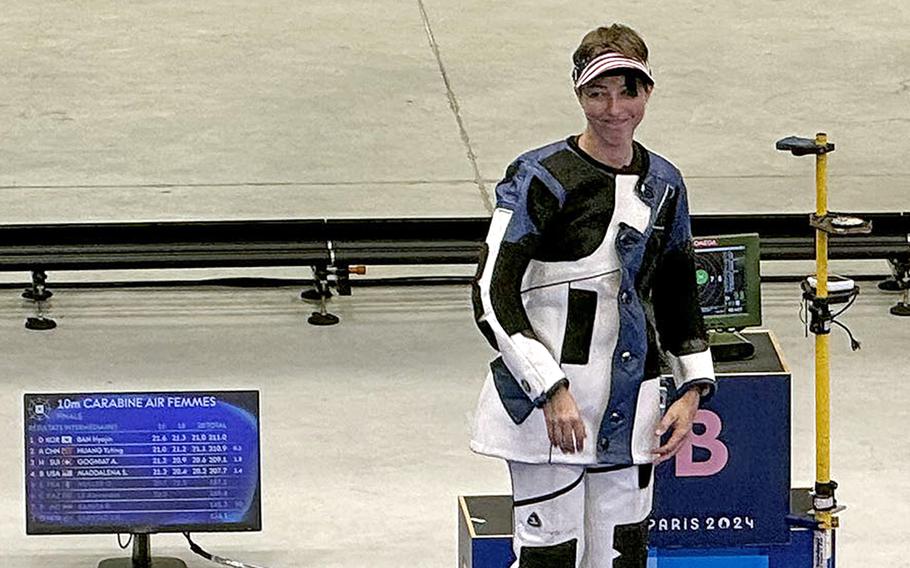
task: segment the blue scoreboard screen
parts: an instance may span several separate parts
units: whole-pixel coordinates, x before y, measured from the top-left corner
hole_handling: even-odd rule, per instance
[[[261,529],[258,391],[208,391],[204,392],[169,392],[33,394],[24,395],[25,423],[26,529],[28,534],[95,533],[141,533],[195,531],[240,531]]]

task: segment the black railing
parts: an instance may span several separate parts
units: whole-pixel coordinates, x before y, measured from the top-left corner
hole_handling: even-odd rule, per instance
[[[276,220],[17,225],[0,225],[0,271],[77,270],[232,267],[456,264],[475,264],[488,226],[489,218],[414,218],[410,219]],[[751,232],[760,234],[762,260],[803,260],[815,258],[814,235],[806,214],[696,215],[692,217],[693,233],[699,236]],[[834,259],[886,259],[910,257],[910,212],[862,214],[874,223],[871,235],[845,237],[831,236],[828,255]]]

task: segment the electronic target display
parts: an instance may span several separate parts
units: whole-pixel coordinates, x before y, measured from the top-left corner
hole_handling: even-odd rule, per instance
[[[698,287],[700,307],[708,329],[740,329],[761,324],[761,314],[759,252],[758,234],[743,234],[706,237],[696,237],[693,241],[695,256],[695,276]]]
[[[742,313],[746,307],[746,286],[744,270],[745,252],[744,244],[724,247],[706,248],[701,250],[695,261],[700,304],[703,315],[732,314]]]
[[[186,531],[240,531],[261,529],[258,391],[210,391],[202,392],[168,392],[24,394],[25,430],[26,529],[28,534],[181,532]]]

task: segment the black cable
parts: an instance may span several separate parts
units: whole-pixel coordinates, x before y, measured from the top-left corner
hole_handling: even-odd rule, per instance
[[[195,542],[191,540],[190,533],[188,532],[183,533],[189,544],[191,551],[200,556],[208,560],[212,561],[212,555],[200,547]]]
[[[202,548],[192,540],[189,532],[184,532],[183,534],[188,541],[191,551],[200,556],[212,562],[233,568],[263,568],[261,566],[250,564],[211,554]]]
[[[133,535],[131,533],[125,544],[122,542],[121,537],[122,535],[119,533],[117,533],[117,537],[118,545],[121,549],[125,549],[129,547],[133,539]]]
[[[855,286],[851,293],[850,297],[845,306],[831,315],[830,319],[831,323],[839,326],[847,333],[850,340],[851,350],[856,351],[861,348],[861,342],[855,339],[850,329],[845,325],[837,320],[836,318],[848,310],[855,302],[860,291],[858,286]]]
[[[861,343],[855,339],[849,328],[840,322],[836,320],[832,319],[831,322],[845,330],[849,337],[851,344],[851,348],[854,352],[861,348]]]
[[[850,299],[844,307],[837,312],[831,315],[832,319],[837,317],[845,312],[849,308],[852,306],[858,296],[859,290],[857,287],[853,292]]]

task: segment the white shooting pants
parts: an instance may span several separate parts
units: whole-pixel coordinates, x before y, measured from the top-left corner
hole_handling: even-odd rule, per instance
[[[514,506],[513,548],[516,558],[511,568],[645,568],[647,560],[647,526],[652,504],[653,468],[650,464],[626,466],[586,466],[508,462],[512,481]]]

